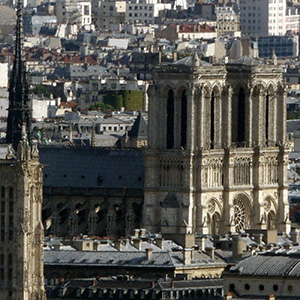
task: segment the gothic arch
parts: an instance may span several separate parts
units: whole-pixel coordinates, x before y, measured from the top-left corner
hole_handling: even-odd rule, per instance
[[[186,84],[182,84],[180,85],[176,88],[175,89],[174,91],[176,96],[174,96],[180,98],[182,94],[182,92],[186,91],[188,90],[188,86]]]
[[[233,93],[233,94],[240,90],[240,89],[244,89],[245,91],[245,93],[249,93],[249,89],[247,85],[248,84],[246,84],[243,82],[236,81],[238,82],[234,82],[231,86]]]
[[[220,222],[221,221],[222,209],[220,204],[218,200],[214,197],[212,198],[210,198],[207,202],[207,223],[209,231],[209,233],[215,235],[215,234],[219,234]]]
[[[276,214],[278,207],[278,206],[275,199],[270,195],[269,195],[264,198],[263,205],[264,209],[264,213],[266,224],[267,229],[275,229],[276,225]]]
[[[174,93],[175,95],[176,87],[175,85],[171,83],[167,83],[167,84],[161,87],[161,94],[165,99],[168,95],[169,90],[172,90]]]
[[[234,213],[233,218],[236,233],[244,230],[250,228],[251,222],[251,209],[252,207],[250,199],[245,193],[240,193],[235,196],[233,200]]]
[[[275,83],[273,82],[269,82],[267,85],[266,90],[269,91],[269,92],[274,94],[277,88]]]
[[[276,227],[276,215],[272,209],[267,215],[267,223],[266,221],[267,229],[270,230],[274,230]]]

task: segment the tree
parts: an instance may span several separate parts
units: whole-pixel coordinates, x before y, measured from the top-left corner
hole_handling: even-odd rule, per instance
[[[35,94],[41,94],[45,97],[49,98],[50,96],[50,94],[46,87],[42,85],[36,85],[35,88],[33,88],[32,92]]]

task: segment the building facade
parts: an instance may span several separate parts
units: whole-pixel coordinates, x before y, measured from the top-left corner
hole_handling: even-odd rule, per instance
[[[247,229],[277,229],[288,233],[290,229],[287,195],[287,171],[289,144],[286,138],[285,120],[286,116],[285,94],[281,67],[276,65],[276,59],[268,65],[263,65],[258,61],[247,57],[243,57],[224,66],[215,66],[202,62],[196,55],[161,67],[154,72],[154,83],[150,90],[149,117],[149,133],[148,148],[145,155],[145,194],[143,216],[143,224],[148,230],[174,236],[190,233],[212,234],[241,231]]]
[[[116,24],[122,24],[125,22],[126,2],[127,1],[123,1],[109,0],[111,1],[94,0],[92,3],[93,10],[94,14],[94,23],[96,28],[99,29],[105,30],[109,30],[111,25]]]
[[[250,1],[244,0],[240,0],[240,18],[241,30],[242,34],[247,35],[255,36],[278,35],[284,35],[286,32],[285,20],[286,10],[286,0],[256,0]]]
[[[155,17],[159,17],[159,12],[165,10],[170,10],[171,8],[171,4],[162,2],[159,0],[135,0],[126,3],[126,7],[125,20],[126,23],[139,24],[155,24]]]

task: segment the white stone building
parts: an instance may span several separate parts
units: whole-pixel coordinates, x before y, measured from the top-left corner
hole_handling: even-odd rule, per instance
[[[285,20],[286,28],[286,32],[289,33],[294,34],[299,33],[300,29],[300,21],[299,8],[295,7],[288,7],[286,11],[286,16]]]
[[[87,30],[91,30],[93,28],[92,23],[92,5],[90,1],[78,1],[64,0],[56,1],[55,8],[55,14],[59,23],[66,23],[77,24],[78,28],[83,28]]]
[[[286,8],[286,0],[254,0],[250,1],[246,0],[240,0],[240,21],[242,34],[255,36],[257,35],[261,36],[272,35],[284,35],[286,32],[285,20]]]
[[[8,63],[0,63],[0,88],[7,88],[8,86]]]
[[[126,3],[126,7],[125,22],[128,23],[150,24],[154,24],[155,17],[159,17],[159,12],[163,10],[169,10],[172,8],[170,3],[161,3],[160,0],[133,0]]]

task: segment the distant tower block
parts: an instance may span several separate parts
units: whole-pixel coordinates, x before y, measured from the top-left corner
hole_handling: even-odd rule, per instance
[[[175,235],[190,233],[213,234],[242,231],[246,229],[275,229],[290,232],[289,211],[287,196],[287,171],[289,144],[286,137],[286,100],[281,67],[274,64],[263,65],[259,61],[243,57],[224,66],[214,66],[199,60],[198,56],[194,55],[167,65],[162,65],[154,71],[154,83],[149,90],[149,146],[145,153],[146,178],[143,223],[149,231]]]

